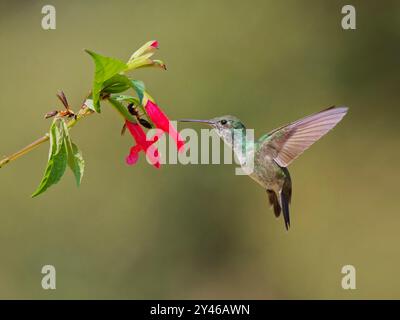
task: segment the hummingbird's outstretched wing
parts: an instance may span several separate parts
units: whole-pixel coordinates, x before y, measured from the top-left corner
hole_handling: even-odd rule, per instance
[[[260,138],[259,142],[260,146],[260,151],[272,157],[280,167],[286,167],[302,153],[334,127],[341,121],[348,111],[348,107],[331,107],[329,108],[274,130],[266,135]]]

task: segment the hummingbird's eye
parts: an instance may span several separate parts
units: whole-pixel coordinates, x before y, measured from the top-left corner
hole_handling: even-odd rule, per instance
[[[227,120],[224,119],[219,122],[223,125],[226,125],[227,124]]]

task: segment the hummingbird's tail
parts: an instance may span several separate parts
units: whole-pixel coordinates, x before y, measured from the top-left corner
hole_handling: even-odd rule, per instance
[[[292,192],[292,188],[291,179],[288,171],[285,167],[286,171],[285,174],[285,180],[282,189],[280,193],[280,201],[282,209],[285,225],[286,229],[288,230],[290,226],[290,220],[289,207],[291,200]]]
[[[290,220],[289,207],[291,199],[292,193],[292,188],[291,179],[288,171],[286,168],[282,168],[285,172],[285,179],[283,184],[282,189],[279,193],[279,198],[275,191],[268,189],[266,190],[267,192],[270,205],[273,207],[274,213],[276,217],[279,217],[282,210],[286,229],[288,230],[290,226]]]
[[[289,205],[289,201],[286,195],[282,192],[281,191],[281,196],[282,210],[285,224],[286,230],[288,230],[290,226],[290,222]]]

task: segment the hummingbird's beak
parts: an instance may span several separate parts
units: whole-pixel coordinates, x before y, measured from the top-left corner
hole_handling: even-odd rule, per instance
[[[210,120],[206,120],[192,119],[179,119],[176,121],[183,122],[194,122],[203,123],[210,124],[210,125],[214,124],[214,122]]]

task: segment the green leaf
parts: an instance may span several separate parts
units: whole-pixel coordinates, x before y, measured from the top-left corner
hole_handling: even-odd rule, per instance
[[[108,80],[104,82],[103,87],[101,91],[107,93],[120,93],[125,91],[131,87],[130,80],[127,76],[119,74],[117,74]]]
[[[67,149],[68,163],[69,168],[71,169],[74,174],[76,180],[77,186],[80,186],[84,172],[85,163],[81,152],[77,146],[73,143],[70,137],[69,132],[68,126],[66,124],[64,120],[62,124],[63,128],[65,144]]]
[[[139,105],[140,103],[140,101],[135,97],[128,95],[120,95],[114,94],[116,95],[111,95],[111,97],[119,102],[124,102],[133,103],[135,105]]]
[[[144,96],[145,90],[145,86],[143,82],[139,80],[131,80],[131,86],[136,92],[141,102],[142,102]]]
[[[55,184],[60,180],[64,173],[67,165],[67,150],[64,137],[64,131],[60,125],[60,121],[65,121],[59,118],[55,118],[51,126],[49,134],[50,136],[50,146],[48,162],[42,179],[36,191],[32,195],[32,197],[36,197],[45,191],[51,186]]]
[[[136,123],[136,121],[133,115],[131,115],[126,107],[119,101],[114,97],[111,97],[107,99],[113,107],[127,120],[131,122]]]
[[[77,146],[73,143],[71,142],[70,148],[68,152],[68,165],[73,172],[75,176],[78,187],[81,183],[84,172],[85,163],[81,152]]]
[[[101,91],[103,87],[104,82],[108,80],[117,74],[127,69],[127,65],[123,62],[116,59],[104,56],[88,50],[84,50],[93,58],[95,65],[95,73],[93,85],[92,94],[94,108],[96,112],[100,112],[100,97]]]

